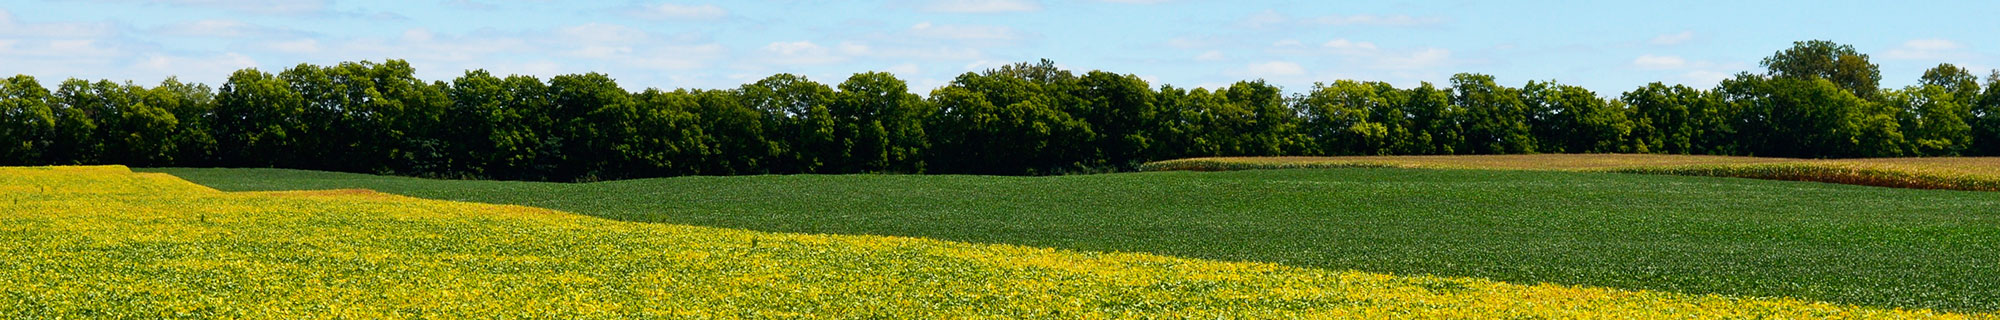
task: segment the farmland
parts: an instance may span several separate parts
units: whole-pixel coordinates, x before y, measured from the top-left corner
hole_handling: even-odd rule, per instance
[[[1551,285],[1522,285],[1458,277],[1406,276],[1293,267],[1280,264],[1208,261],[1137,253],[1106,253],[880,236],[782,234],[669,224],[623,222],[528,207],[416,199],[362,190],[266,192],[220,192],[159,174],[132,173],[121,167],[61,167],[57,168],[0,168],[0,188],[7,190],[0,238],[10,259],[0,260],[0,313],[29,318],[108,317],[460,317],[471,316],[597,318],[656,317],[785,317],[802,316],[927,318],[957,316],[1038,317],[1504,317],[1850,317],[1961,318],[1965,315],[1847,306],[1785,298],[1750,298]]]
[[[1263,263],[1320,270],[1475,278],[1522,284],[1539,283],[1737,297],[1782,297],[1875,307],[1936,309],[1957,312],[1990,312],[2000,307],[2000,197],[1984,192],[1900,189],[1815,183],[1594,172],[1381,168],[1209,172],[1159,172],[1041,177],[862,175],[817,175],[663,178],[579,184],[435,180],[276,169],[153,169],[226,191],[308,190],[362,188],[421,198],[541,207],[623,221],[788,233],[885,236],[1095,252],[1123,252],[1218,261]]]
[[[1148,163],[1141,169],[1155,171],[1189,170],[1196,171],[1315,168],[1385,167],[1406,168],[1533,170],[1634,173],[1747,178],[1822,182],[1907,188],[1985,191],[2000,191],[2000,158],[1990,157],[1872,158],[1846,159],[1800,159],[1687,155],[1627,154],[1548,154],[1544,155],[1288,157],[1220,157],[1181,159]]]

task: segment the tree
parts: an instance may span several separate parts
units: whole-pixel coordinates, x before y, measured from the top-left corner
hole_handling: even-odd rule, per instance
[[[1461,73],[1452,77],[1453,89],[1452,103],[1463,109],[1464,145],[1459,149],[1474,154],[1511,154],[1536,152],[1536,144],[1527,121],[1528,109],[1520,99],[1519,89],[1504,87],[1495,83],[1491,75]]]
[[[2000,70],[1993,70],[1986,79],[1986,87],[1970,110],[1973,143],[1978,154],[1989,156],[2000,156]]]
[[[1904,149],[1908,154],[1918,156],[1954,156],[1962,153],[1971,145],[1971,127],[1966,120],[1971,117],[1971,107],[1951,92],[1951,88],[1943,85],[1927,84],[1886,92],[1884,102],[1897,110],[1897,120],[1909,146]]]
[[[1095,135],[1087,122],[1078,119],[1057,106],[1068,99],[1060,95],[1075,80],[1067,72],[1056,69],[1045,60],[1041,65],[1016,64],[980,73],[966,73],[931,94],[931,100],[938,109],[926,124],[934,138],[927,165],[942,172],[994,174],[1047,174],[1089,169],[1091,159],[1085,155],[1088,144]]]
[[[284,80],[255,69],[242,69],[231,75],[216,95],[214,131],[221,165],[240,167],[305,167],[297,137],[305,132],[302,119],[304,113],[303,100]]]
[[[45,158],[42,154],[53,142],[57,123],[55,111],[48,105],[53,98],[46,88],[42,86],[32,76],[18,75],[0,81],[0,165],[20,165],[41,164]]]
[[[145,93],[144,103],[170,113],[176,124],[168,139],[168,156],[170,164],[178,166],[202,166],[213,165],[217,151],[216,140],[211,132],[215,106],[215,95],[207,85],[183,83],[176,78],[170,77]]]
[[[715,154],[701,164],[700,173],[727,175],[772,173],[779,157],[785,156],[783,146],[776,135],[781,115],[768,114],[761,110],[745,106],[739,90],[692,90],[685,93],[693,96],[697,108],[694,112],[707,137],[707,148]]]
[[[1149,155],[1158,153],[1154,148],[1156,136],[1162,130],[1160,119],[1161,109],[1156,103],[1155,93],[1147,82],[1135,75],[1123,75],[1101,71],[1091,71],[1078,79],[1070,95],[1079,100],[1072,113],[1089,124],[1095,134],[1090,144],[1096,148],[1094,152],[1104,165],[1120,169],[1130,169],[1147,160]]]
[[[751,108],[768,117],[766,123],[771,124],[775,134],[771,142],[777,144],[781,154],[790,155],[773,161],[774,171],[790,173],[803,173],[818,172],[830,162],[838,160],[832,157],[840,151],[836,148],[835,123],[826,102],[834,95],[832,89],[801,76],[789,74],[778,74],[741,87],[739,91],[744,106]]]
[[[1855,96],[1849,91],[1826,79],[1773,78],[1740,73],[1736,78],[1723,81],[1718,89],[1728,102],[1741,109],[1740,121],[1736,126],[1742,151],[1748,155],[1790,157],[1851,157],[1894,156],[1902,154],[1904,140],[1893,110]]]
[[[1881,78],[1879,67],[1869,61],[1869,55],[1860,54],[1850,45],[1840,44],[1825,40],[1798,41],[1790,48],[1778,52],[1762,60],[1761,65],[1767,68],[1767,75],[1782,78],[1805,79],[1825,79],[1863,99],[1871,99],[1876,96]]]
[[[835,96],[829,112],[836,121],[838,145],[844,148],[839,166],[835,166],[837,172],[897,172],[914,173],[923,171],[924,162],[920,155],[928,146],[922,120],[930,114],[929,105],[917,95],[909,93],[906,84],[889,73],[869,72],[854,75],[838,86],[840,90]]]
[[[617,126],[632,123],[635,113],[620,109],[631,103],[630,93],[620,88],[609,76],[597,73],[558,75],[549,81],[548,90],[552,106],[550,117],[555,123],[552,134],[562,139],[559,163],[553,166],[554,176],[560,179],[589,181],[625,175],[625,173],[608,171],[614,166],[612,162],[623,155],[611,153],[622,137],[611,136],[630,129]]]
[[[1318,153],[1333,155],[1381,155],[1395,153],[1391,145],[1404,136],[1391,136],[1392,128],[1401,129],[1402,113],[1398,110],[1397,91],[1387,83],[1342,80],[1329,84],[1315,84],[1313,91],[1300,101],[1305,117],[1302,128],[1317,144]]]
[[[53,109],[56,123],[52,142],[44,152],[42,162],[59,165],[96,164],[101,163],[99,156],[103,155],[104,148],[97,114],[115,112],[108,102],[94,90],[90,82],[72,78],[61,83],[55,93],[51,105]]]
[[[1405,98],[1400,107],[1410,120],[1412,130],[1411,139],[1406,143],[1399,143],[1397,149],[1400,154],[1453,154],[1472,153],[1472,149],[1460,147],[1465,144],[1466,134],[1463,129],[1465,112],[1463,108],[1453,103],[1450,89],[1438,88],[1425,81],[1417,87],[1405,91]]]
[[[1546,82],[1531,82],[1521,90],[1523,103],[1529,108],[1530,114],[1527,121],[1537,141],[1538,151],[1563,153],[1601,153],[1618,152],[1632,129],[1632,124],[1627,118],[1623,104],[1605,101],[1595,93],[1581,87],[1559,84],[1552,81]]]

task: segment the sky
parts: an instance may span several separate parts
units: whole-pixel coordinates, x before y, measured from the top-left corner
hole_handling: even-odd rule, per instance
[[[608,74],[627,89],[732,88],[778,73],[798,74],[831,86],[858,72],[887,71],[910,83],[912,92],[927,93],[960,74],[1045,58],[1073,71],[1101,70],[1139,76],[1155,86],[1218,87],[1242,80],[1263,79],[1298,94],[1317,83],[1345,79],[1389,82],[1403,88],[1426,82],[1443,84],[1456,72],[1484,73],[1511,87],[1533,80],[1579,85],[1609,97],[1655,81],[1706,88],[1735,73],[1761,70],[1757,61],[1802,40],[1823,39],[1851,45],[1881,66],[1884,88],[1913,85],[1924,70],[1944,62],[1966,67],[1982,77],[1999,66],[2000,1],[1941,1],[1916,4],[1878,1],[1374,1],[1017,0],[756,1],[336,0],[0,0],[0,74],[28,74],[51,86],[66,78],[129,80],[149,87],[170,76],[217,86],[233,71],[250,67],[274,73],[301,63],[328,65],[346,61],[405,59],[422,79],[450,81],[470,69],[539,76],[593,72]]]

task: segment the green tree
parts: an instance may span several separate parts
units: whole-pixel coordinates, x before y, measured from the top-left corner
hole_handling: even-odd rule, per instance
[[[1825,79],[1863,99],[1871,99],[1876,96],[1881,78],[1879,67],[1871,62],[1868,55],[1858,53],[1853,46],[1825,40],[1796,41],[1792,47],[1778,52],[1762,60],[1761,65],[1767,68],[1767,75],[1782,78],[1807,79]]]
[[[713,155],[705,143],[708,139],[699,124],[699,119],[690,111],[699,109],[695,96],[686,92],[667,92],[656,89],[649,89],[633,96],[629,103],[605,105],[590,115],[601,152],[609,153],[606,160],[607,170],[596,175],[602,178],[627,178],[695,174],[700,168],[699,162]]]
[[[1460,147],[1465,144],[1466,134],[1463,128],[1465,113],[1463,107],[1453,104],[1452,89],[1438,88],[1427,82],[1405,91],[1399,108],[1410,120],[1411,135],[1409,141],[1397,143],[1398,154],[1453,154],[1470,153],[1474,150]]]
[[[775,124],[773,142],[777,144],[781,154],[789,155],[776,160],[773,167],[782,168],[774,171],[789,173],[804,173],[819,172],[830,163],[840,160],[834,157],[844,148],[839,148],[834,119],[827,104],[834,94],[831,88],[800,76],[789,74],[778,74],[741,87],[739,91],[744,106],[756,110],[767,116],[766,124]]]
[[[1863,100],[1839,85],[1825,79],[1773,78],[1740,73],[1736,78],[1724,81],[1718,89],[1728,102],[1741,109],[1742,115],[1737,127],[1743,152],[1749,155],[1788,157],[1849,157],[1894,156],[1902,154],[1903,140],[1894,110],[1881,104]]]
[[[53,142],[57,122],[54,109],[49,105],[53,97],[46,88],[42,86],[32,76],[18,75],[0,81],[0,165],[22,165],[43,164],[45,158],[42,154]]]
[[[835,170],[839,172],[897,172],[914,173],[923,171],[924,162],[921,156],[928,144],[922,121],[930,114],[929,105],[920,97],[909,92],[906,84],[889,73],[870,72],[856,74],[841,84],[830,106],[829,114],[833,116],[838,129],[836,135],[843,150],[840,163]]]
[[[1520,99],[1519,89],[1500,86],[1488,75],[1463,73],[1452,76],[1453,90],[1452,103],[1462,109],[1464,144],[1459,149],[1463,152],[1475,154],[1506,154],[1531,153],[1536,151],[1536,144],[1527,121],[1528,108]]]
[[[1597,153],[1618,152],[1631,132],[1633,124],[1626,117],[1627,112],[1622,103],[1606,101],[1593,92],[1580,87],[1548,82],[1530,82],[1521,89],[1523,103],[1527,105],[1530,112],[1527,122],[1535,136],[1540,152]]]
[[[1905,150],[1910,156],[1957,156],[1968,148],[1971,141],[1971,127],[1966,120],[1971,117],[1971,109],[1946,86],[1928,84],[1897,90],[1890,90],[1885,95],[1884,103],[1897,109],[1897,120],[1909,145]]]
[[[1072,114],[1090,124],[1095,136],[1090,144],[1096,148],[1094,152],[1104,165],[1122,169],[1129,169],[1148,160],[1164,160],[1152,158],[1161,152],[1155,150],[1156,137],[1162,130],[1161,109],[1156,102],[1155,93],[1147,82],[1135,75],[1123,75],[1101,71],[1092,71],[1079,78],[1070,95],[1079,100]]]
[[[938,109],[926,126],[934,138],[928,165],[942,172],[997,174],[1048,174],[1090,169],[1095,159],[1088,157],[1090,140],[1096,136],[1088,123],[1063,110],[1060,105],[1074,101],[1062,93],[1077,80],[1067,72],[1054,68],[1052,63],[1045,60],[1038,64],[1021,63],[979,73],[966,73],[931,94],[931,99]]]
[[[1381,155],[1394,153],[1393,146],[1402,136],[1392,135],[1392,129],[1401,129],[1400,121],[1404,118],[1397,105],[1402,103],[1396,89],[1387,83],[1340,80],[1331,84],[1319,83],[1300,103],[1305,115],[1302,129],[1317,142],[1318,153],[1333,155]]]
[[[633,119],[624,118],[636,114],[622,109],[631,103],[630,93],[622,89],[608,76],[598,73],[558,75],[550,79],[548,89],[552,107],[550,117],[556,124],[551,133],[562,139],[559,163],[553,166],[555,178],[571,180],[595,180],[626,175],[624,173],[607,171],[613,167],[611,162],[624,155],[612,153],[620,137],[611,136],[629,129],[613,126],[632,123]]]
[[[221,165],[237,167],[299,167],[304,161],[297,137],[306,133],[302,119],[304,113],[303,100],[284,80],[255,69],[243,69],[232,74],[219,90],[216,96],[214,131]]]
[[[708,139],[708,148],[716,154],[703,162],[699,173],[729,175],[772,173],[781,162],[779,158],[786,155],[777,135],[782,114],[768,114],[764,111],[746,106],[739,90],[695,90],[687,92],[695,97],[698,109],[694,111]]]
[[[144,96],[145,104],[164,110],[174,118],[175,124],[167,143],[169,149],[168,154],[170,164],[177,166],[206,166],[214,164],[217,149],[215,137],[211,134],[215,105],[215,94],[207,85],[184,83],[175,78],[170,77],[157,86],[147,91]]]
[[[1970,111],[1973,140],[1978,155],[1995,156],[2000,156],[2000,70],[1993,70],[1986,79],[1986,85],[1983,92],[1972,106]]]

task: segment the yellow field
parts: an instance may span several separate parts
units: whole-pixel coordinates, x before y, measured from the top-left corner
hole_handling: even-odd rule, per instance
[[[1533,155],[1385,156],[1311,157],[1220,157],[1171,160],[1145,164],[1143,170],[1195,170],[1199,171],[1300,168],[1365,167],[1587,171],[1712,176],[1807,181],[1911,188],[1989,191],[2000,191],[2000,157],[1877,158],[1869,159],[1804,159],[1687,155],[1630,154],[1540,154]]]
[[[121,167],[65,167],[61,168],[0,168],[0,301],[0,313],[13,318],[133,317],[576,318],[684,317],[701,318],[809,317],[814,318],[1106,318],[1110,317],[1259,318],[1997,318],[1992,314],[1973,315],[1869,308],[1773,298],[1739,298],[1547,285],[1508,284],[1476,279],[1405,276],[1295,268],[1272,264],[1205,261],[1140,254],[1098,253],[890,237],[781,234],[661,224],[620,222],[534,208],[415,199],[360,190],[224,194],[163,175],[132,173]]]

